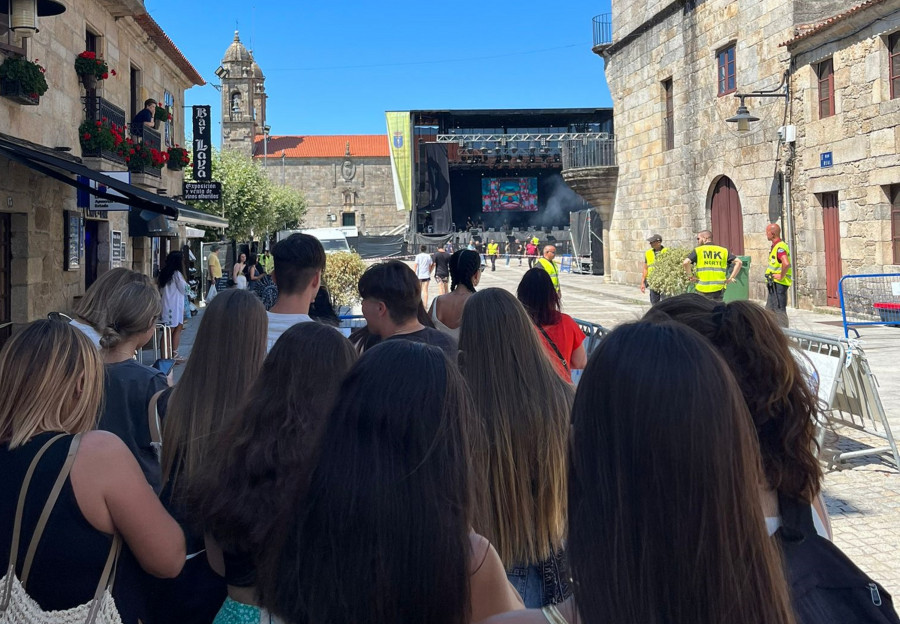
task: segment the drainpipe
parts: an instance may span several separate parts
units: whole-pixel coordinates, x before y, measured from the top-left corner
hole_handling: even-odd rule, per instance
[[[794,144],[790,144],[790,153],[785,173],[785,185],[784,189],[785,197],[785,212],[784,223],[789,246],[791,251],[792,271],[796,263],[797,253],[795,232],[793,215],[792,211],[791,188],[791,181],[793,170],[795,148]],[[794,270],[794,277],[789,292],[789,305],[794,308],[798,308],[797,301],[797,280],[798,274]]]

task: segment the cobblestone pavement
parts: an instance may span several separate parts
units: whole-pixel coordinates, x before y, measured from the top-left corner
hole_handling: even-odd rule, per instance
[[[838,469],[826,471],[824,494],[834,533],[834,541],[852,560],[896,597],[900,597],[900,474],[892,464],[877,457],[870,456],[852,460]],[[564,311],[572,316],[611,328],[621,323],[639,319],[649,307],[648,298],[637,287],[604,283],[602,277],[563,273],[561,277]],[[900,438],[900,368],[896,365],[900,351],[900,328],[863,327],[861,345],[878,382],[878,389],[893,432]],[[839,316],[808,311],[790,309],[789,314],[791,327],[803,331],[835,337],[843,336]],[[486,271],[479,287],[499,287],[514,292],[527,266],[520,268],[514,260],[509,268],[499,262],[496,272]],[[841,430],[841,436],[830,432],[829,443],[834,441],[840,449],[855,450],[885,443],[853,430]]]
[[[853,460],[841,468],[826,471],[824,494],[834,533],[834,542],[858,565],[884,586],[894,597],[900,597],[900,473],[887,462],[872,456]],[[572,316],[611,328],[623,322],[638,320],[649,307],[648,298],[635,287],[605,283],[602,277],[563,273],[561,277],[564,311]],[[893,431],[900,437],[900,368],[896,364],[900,349],[900,328],[865,328],[861,345],[878,380],[881,397]],[[791,328],[836,337],[842,336],[839,316],[791,309],[789,315]],[[486,270],[479,288],[498,287],[514,292],[527,264],[520,267],[514,259],[508,268],[501,260],[495,272]],[[857,431],[842,431],[842,436],[831,434],[841,449],[855,450],[876,442]],[[182,335],[180,352],[188,356],[203,311],[200,315],[188,322]],[[184,367],[178,365],[175,376],[177,381]]]

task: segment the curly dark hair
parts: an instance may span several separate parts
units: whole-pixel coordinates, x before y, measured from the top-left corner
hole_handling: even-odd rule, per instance
[[[292,484],[310,469],[309,462],[325,420],[345,375],[358,356],[349,341],[332,327],[317,323],[301,323],[290,328],[279,338],[266,358],[261,372],[229,426],[215,438],[206,467],[191,489],[198,522],[225,551],[259,555],[274,517]]]
[[[757,304],[747,301],[716,303],[695,293],[665,299],[655,305],[644,318],[648,320],[669,319],[691,327],[712,342],[724,357],[738,382],[757,431],[765,475],[770,486],[779,492],[811,503],[820,492],[823,475],[817,456],[815,425],[820,409],[819,401],[807,377],[791,352],[789,341],[772,314]]]

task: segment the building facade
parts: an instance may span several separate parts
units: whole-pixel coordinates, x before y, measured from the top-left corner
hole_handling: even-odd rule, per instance
[[[885,192],[896,175],[886,161],[896,157],[896,113],[876,121],[871,117],[897,110],[887,96],[889,31],[866,43],[864,30],[844,41],[846,64],[835,76],[835,91],[845,97],[840,120],[816,121],[808,130],[809,114],[817,104],[816,90],[811,88],[811,66],[829,51],[797,53],[818,40],[832,51],[838,46],[825,36],[797,38],[848,10],[845,0],[705,0],[660,0],[648,3],[613,0],[610,34],[595,30],[595,51],[603,57],[614,105],[617,129],[618,183],[610,227],[611,280],[638,284],[646,236],[660,232],[668,246],[692,247],[697,230],[712,229],[715,242],[751,259],[751,297],[764,298],[763,269],[770,249],[764,231],[768,222],[780,222],[793,248],[797,302],[806,307],[834,302],[825,279],[826,241],[823,236],[822,201],[832,202],[831,188],[842,175],[863,167],[877,170],[873,187],[845,191],[837,228],[846,235],[831,242],[841,247],[844,273],[863,268],[889,270],[890,218]],[[879,21],[878,31],[884,30],[878,13],[896,11],[897,1],[869,0],[855,18]],[[746,94],[745,103],[756,119],[743,128],[726,120],[736,116],[737,94]],[[827,143],[839,168],[822,174],[817,165]],[[868,238],[865,244],[851,240],[854,235]]]
[[[191,210],[179,215],[177,203],[162,196],[181,195],[182,173],[164,168],[130,172],[123,156],[108,150],[84,154],[79,139],[80,124],[108,121],[125,127],[150,97],[170,106],[173,119],[145,132],[144,140],[161,151],[184,142],[184,90],[204,81],[150,16],[140,0],[103,1],[79,0],[58,6],[65,11],[62,15],[39,18],[39,32],[10,30],[9,16],[0,13],[0,64],[8,58],[33,60],[45,68],[49,88],[36,105],[28,98],[17,97],[10,84],[3,82],[0,103],[0,323],[8,332],[13,324],[27,323],[52,311],[70,311],[74,302],[100,274],[118,265],[149,273],[168,243],[162,236],[193,234],[185,229]],[[107,63],[111,73],[94,85],[83,85],[74,68],[75,57],[88,50]],[[97,192],[101,172],[116,178],[111,182],[125,193],[124,203],[97,202],[89,192]],[[179,223],[155,234],[150,221],[168,221],[180,215]]]
[[[221,67],[217,72],[222,84],[222,149],[237,151],[255,158],[273,183],[285,185],[303,193],[307,202],[307,211],[302,227],[342,227],[352,234],[376,235],[403,229],[408,221],[408,213],[398,211],[395,199],[387,135],[271,135],[266,120],[267,97],[263,72],[236,32],[234,39],[223,56]]]

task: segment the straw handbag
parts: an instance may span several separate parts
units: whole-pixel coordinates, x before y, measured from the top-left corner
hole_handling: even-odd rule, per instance
[[[80,606],[58,611],[44,611],[27,593],[25,588],[39,540],[65,481],[71,469],[80,441],[80,434],[73,437],[66,460],[53,486],[37,523],[29,545],[23,567],[21,581],[15,574],[24,505],[29,484],[40,459],[50,446],[66,434],[59,434],[48,441],[38,452],[29,466],[21,487],[16,510],[8,568],[4,577],[0,581],[0,624],[123,624],[111,594],[113,572],[121,545],[121,538],[117,533],[114,538],[102,573],[92,600]]]

